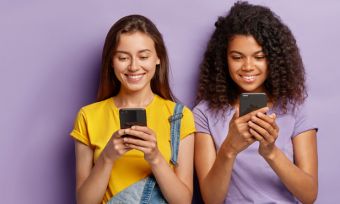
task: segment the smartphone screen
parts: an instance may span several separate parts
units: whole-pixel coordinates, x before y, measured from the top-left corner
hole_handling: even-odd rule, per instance
[[[242,93],[240,96],[240,116],[242,116],[248,113],[253,111],[264,107],[267,106],[267,97],[265,93]]]
[[[120,128],[122,129],[129,128],[134,125],[143,126],[147,126],[146,117],[146,113],[145,109],[141,108],[123,108],[119,110],[120,124]]]

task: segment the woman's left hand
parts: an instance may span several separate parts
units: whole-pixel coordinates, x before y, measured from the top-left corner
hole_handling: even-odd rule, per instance
[[[268,115],[259,112],[255,115],[257,116],[252,116],[250,121],[248,123],[249,127],[249,131],[254,137],[254,138],[260,142],[259,149],[259,154],[266,158],[270,157],[273,153],[276,147],[275,142],[278,136],[279,130],[279,129],[275,121],[276,117],[275,113]]]
[[[161,155],[158,149],[156,135],[152,130],[147,127],[143,126],[132,126],[131,128],[125,129],[125,134],[132,136],[133,137],[125,137],[124,139],[124,143],[127,147],[138,150],[144,153],[144,157],[151,165],[157,162],[160,155],[161,157]]]

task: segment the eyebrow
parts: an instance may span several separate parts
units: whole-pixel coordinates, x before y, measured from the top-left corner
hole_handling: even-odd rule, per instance
[[[231,53],[229,54],[236,53],[242,55],[243,55],[243,53],[238,51],[232,50],[228,52]],[[264,54],[263,50],[260,50],[255,52],[252,54],[256,54],[263,53]]]
[[[129,52],[121,50],[116,50],[115,53],[120,53],[127,54],[131,54]],[[152,51],[148,49],[145,49],[138,51],[138,53],[150,52]]]

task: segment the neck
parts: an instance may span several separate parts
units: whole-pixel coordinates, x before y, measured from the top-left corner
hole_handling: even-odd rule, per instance
[[[115,105],[119,108],[144,108],[153,100],[154,94],[151,90],[132,92],[126,92],[122,90],[117,94],[114,98]]]

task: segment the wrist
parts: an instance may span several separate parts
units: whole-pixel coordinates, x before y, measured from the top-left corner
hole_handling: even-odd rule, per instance
[[[112,159],[112,157],[108,155],[109,154],[105,151],[103,151],[100,157],[100,158],[105,165],[113,165],[113,164],[115,160],[116,159]]]
[[[161,154],[157,151],[157,153],[155,153],[155,154],[152,158],[146,159],[151,166],[157,166],[161,163],[163,158]]]
[[[271,151],[266,153],[267,154],[262,154],[262,156],[265,160],[270,161],[274,161],[277,157],[278,153],[278,149],[274,144],[274,146]]]
[[[220,151],[224,158],[231,159],[237,158],[236,157],[238,153],[239,153],[235,147],[233,145],[228,139],[228,137],[222,145],[220,149]]]

